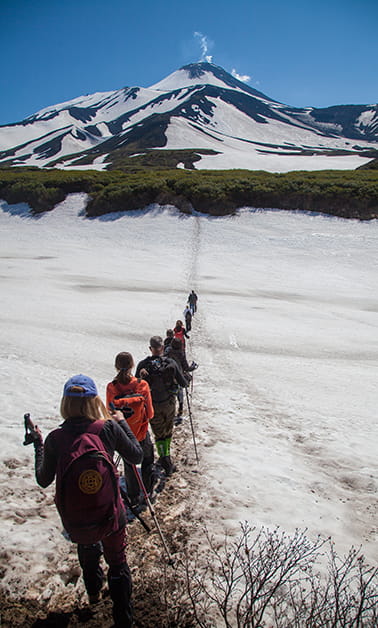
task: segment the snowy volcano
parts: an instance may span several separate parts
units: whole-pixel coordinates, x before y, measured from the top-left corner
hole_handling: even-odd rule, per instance
[[[0,165],[24,165],[46,167],[103,169],[109,167],[120,154],[128,157],[153,150],[187,150],[198,151],[196,167],[209,169],[243,168],[282,172],[291,170],[342,169],[354,168],[365,163],[378,154],[378,105],[342,105],[319,109],[311,107],[297,108],[278,102],[238,80],[219,66],[208,63],[198,63],[185,66],[148,88],[128,87],[119,90],[83,96],[44,109],[20,122],[0,127]]]

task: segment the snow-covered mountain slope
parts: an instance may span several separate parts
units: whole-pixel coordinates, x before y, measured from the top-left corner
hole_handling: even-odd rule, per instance
[[[199,168],[245,168],[281,171],[296,169],[341,168],[357,167],[378,154],[378,105],[345,105],[319,109],[309,107],[300,109],[280,103],[236,79],[220,67],[209,63],[199,63],[185,66],[149,88],[130,87],[115,91],[82,96],[44,109],[19,123],[0,127],[0,165],[30,165],[42,167],[90,167],[103,168],[111,166],[115,150],[121,149],[125,155],[153,149],[205,149],[214,151],[212,155],[204,155],[196,165]]]

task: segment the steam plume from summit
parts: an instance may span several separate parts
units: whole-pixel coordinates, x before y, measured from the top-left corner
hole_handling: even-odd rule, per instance
[[[212,63],[212,55],[208,55],[209,49],[213,43],[208,40],[208,39],[206,35],[204,35],[200,32],[196,31],[195,33],[194,31],[194,37],[198,38],[199,40],[202,53],[199,61],[201,62],[205,62]]]

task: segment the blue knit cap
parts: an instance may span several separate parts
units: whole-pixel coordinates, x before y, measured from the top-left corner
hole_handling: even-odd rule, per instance
[[[64,387],[63,396],[72,397],[93,397],[98,395],[98,393],[95,382],[89,377],[82,374],[80,374],[72,377],[65,383]],[[76,388],[79,387],[79,390]]]

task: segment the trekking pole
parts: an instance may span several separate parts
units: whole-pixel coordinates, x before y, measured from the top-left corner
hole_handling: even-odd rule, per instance
[[[151,529],[141,516],[135,509],[130,500],[125,489],[120,485],[120,491],[122,499],[126,504],[130,511],[141,524],[148,533],[150,533]],[[118,455],[114,463],[117,469],[122,457]]]
[[[120,486],[120,490],[123,501],[125,502],[131,512],[134,516],[141,524],[148,533],[152,532],[149,526],[135,509],[131,503],[131,502],[125,490],[121,487]]]
[[[34,424],[31,419],[29,413],[25,413],[24,416],[24,420],[25,434],[24,438],[23,445],[28,445],[33,443],[37,440],[39,440],[39,437],[37,432],[36,432]]]
[[[189,389],[185,388],[186,394],[187,403],[190,422],[193,440],[194,447],[197,464],[199,463],[199,459],[197,449],[195,436],[193,423],[191,409],[189,398],[188,390]]]
[[[174,565],[174,560],[170,552],[161,530],[160,526],[157,519],[155,511],[149,497],[143,481],[138,472],[136,465],[132,465],[132,467],[136,476],[139,486],[143,493],[145,500],[155,524],[157,529],[165,551],[167,555],[168,559],[168,565]]]

